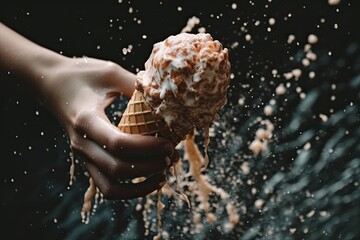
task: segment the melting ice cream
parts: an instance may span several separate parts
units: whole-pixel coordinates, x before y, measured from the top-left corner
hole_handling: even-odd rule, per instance
[[[209,126],[216,117],[219,110],[227,102],[226,93],[230,78],[230,73],[231,67],[228,58],[228,50],[218,41],[213,39],[210,34],[204,33],[193,34],[187,33],[181,33],[170,37],[162,41],[154,44],[152,52],[145,64],[145,70],[141,71],[137,74],[136,87],[138,91],[142,92],[146,100],[154,110],[158,116],[162,117],[175,135],[182,139],[189,133],[193,132],[194,128],[201,129]]]

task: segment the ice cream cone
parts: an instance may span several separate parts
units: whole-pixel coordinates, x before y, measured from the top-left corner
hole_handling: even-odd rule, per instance
[[[182,140],[170,131],[170,129],[163,119],[160,118],[146,101],[143,95],[140,91],[135,90],[131,98],[128,103],[127,107],[124,113],[118,126],[120,130],[126,133],[133,134],[150,135],[157,136],[169,139],[176,145]]]

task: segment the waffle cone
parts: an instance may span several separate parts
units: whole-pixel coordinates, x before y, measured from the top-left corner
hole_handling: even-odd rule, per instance
[[[170,131],[170,129],[163,119],[160,118],[146,101],[142,93],[136,90],[135,90],[131,98],[128,103],[127,107],[124,113],[118,126],[120,130],[126,133],[133,134],[150,135],[157,136],[169,139],[176,145],[182,140]]]

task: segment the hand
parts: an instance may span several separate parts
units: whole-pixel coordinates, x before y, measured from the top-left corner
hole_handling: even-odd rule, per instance
[[[59,119],[68,134],[74,155],[78,157],[93,179],[95,184],[107,199],[122,199],[143,196],[161,187],[165,182],[164,170],[169,167],[171,163],[177,160],[178,156],[171,143],[164,139],[148,136],[125,134],[110,122],[105,113],[105,108],[114,101],[115,97],[120,94],[119,90],[124,89],[127,96],[132,95],[135,76],[119,66],[110,62],[85,57],[72,59],[66,58],[54,68],[48,68],[44,77],[48,79],[45,93],[43,97],[45,103]],[[143,183],[125,183],[120,181],[150,175]]]
[[[33,43],[0,22],[0,70],[18,76],[39,101],[45,105],[58,119],[68,134],[73,152],[81,161],[82,165],[86,168],[105,198],[117,199],[132,198],[143,196],[159,188],[164,184],[165,178],[163,171],[174,161],[178,159],[177,153],[169,141],[149,136],[131,135],[122,132],[110,122],[105,113],[105,108],[113,102],[116,96],[123,94],[130,97],[134,91],[135,75],[127,71],[115,63],[91,58],[69,58]],[[142,176],[149,177],[142,183],[121,183],[120,180],[131,179]]]

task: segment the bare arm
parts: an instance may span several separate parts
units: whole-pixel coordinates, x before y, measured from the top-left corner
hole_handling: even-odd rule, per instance
[[[170,159],[176,159],[174,148],[169,141],[148,136],[132,135],[123,133],[109,121],[105,113],[105,108],[114,101],[115,97],[120,94],[131,96],[134,89],[135,75],[112,62],[91,58],[70,58],[59,54],[36,44],[0,23],[0,70],[18,76],[38,100],[52,112],[63,126],[68,134],[72,148],[92,177],[95,183],[107,198],[131,198],[145,195],[159,188],[161,183],[165,180],[162,171],[170,165]],[[136,184],[120,184],[118,179],[130,179],[142,176],[148,176],[147,181]]]

